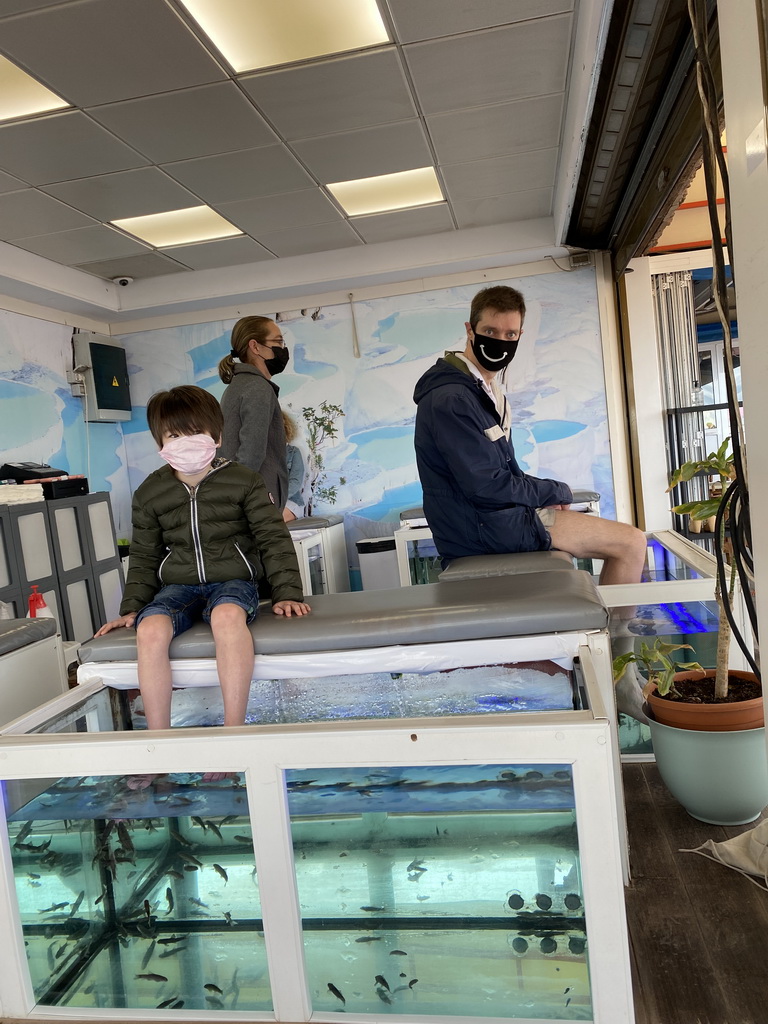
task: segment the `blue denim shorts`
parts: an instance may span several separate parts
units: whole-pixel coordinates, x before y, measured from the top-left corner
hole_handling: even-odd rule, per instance
[[[233,580],[228,582],[190,585],[174,584],[162,588],[150,603],[140,610],[134,624],[135,629],[146,616],[161,614],[167,615],[172,620],[174,637],[187,630],[201,618],[209,625],[213,608],[220,604],[234,604],[244,609],[249,624],[257,617],[259,600],[257,586],[249,580]]]

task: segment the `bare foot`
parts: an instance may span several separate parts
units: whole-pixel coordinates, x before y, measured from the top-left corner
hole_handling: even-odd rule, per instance
[[[162,776],[155,774],[146,774],[144,775],[135,775],[126,777],[126,784],[129,790],[138,791],[144,790],[150,787],[155,780]]]

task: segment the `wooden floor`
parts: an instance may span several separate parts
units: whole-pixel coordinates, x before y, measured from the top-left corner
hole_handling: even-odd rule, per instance
[[[632,962],[636,1024],[768,1024],[768,894],[739,874],[699,855],[678,852],[701,845],[709,838],[721,842],[753,826],[723,827],[703,824],[689,816],[665,789],[654,764],[624,765],[632,881],[625,894]]]

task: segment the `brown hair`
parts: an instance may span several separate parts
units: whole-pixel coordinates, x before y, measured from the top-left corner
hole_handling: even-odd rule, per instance
[[[190,435],[200,433],[208,433],[217,443],[221,439],[223,428],[223,415],[219,403],[213,395],[201,388],[193,385],[186,385],[155,393],[149,400],[146,411],[148,426],[158,446],[163,447],[163,434],[172,432],[181,435]]]
[[[221,380],[226,384],[230,383],[234,375],[234,358],[244,363],[248,362],[248,347],[250,339],[254,339],[258,342],[262,343],[274,321],[270,318],[258,315],[254,315],[241,318],[236,322],[231,333],[231,351],[218,363],[218,370]]]
[[[286,411],[281,409],[286,440],[287,443],[292,443],[298,435],[299,431],[296,422]]]
[[[486,309],[491,309],[498,313],[513,312],[519,312],[523,321],[526,311],[524,298],[521,292],[509,286],[498,285],[486,288],[477,293],[472,300],[470,311],[470,326],[474,329]]]

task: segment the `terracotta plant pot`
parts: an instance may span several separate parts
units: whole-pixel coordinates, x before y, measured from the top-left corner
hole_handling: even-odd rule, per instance
[[[672,701],[662,698],[652,692],[646,697],[656,722],[676,728],[712,732],[735,731],[761,728],[765,723],[762,697],[740,702],[709,704],[694,704],[681,701]],[[687,679],[703,679],[712,672],[687,671],[675,674],[675,682]],[[736,670],[731,670],[729,674],[732,678],[755,680],[753,673]]]
[[[691,533],[700,533],[702,530],[702,521],[689,516],[688,528]]]

